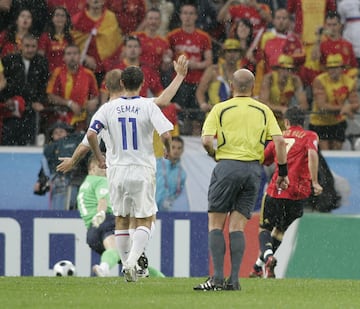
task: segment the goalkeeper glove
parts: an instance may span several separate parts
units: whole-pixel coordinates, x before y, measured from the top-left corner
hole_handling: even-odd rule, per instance
[[[106,215],[105,211],[103,210],[99,211],[92,219],[92,225],[97,228],[100,225],[104,222]]]

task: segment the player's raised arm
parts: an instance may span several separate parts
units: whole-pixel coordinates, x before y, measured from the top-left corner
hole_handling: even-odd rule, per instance
[[[167,88],[162,92],[160,96],[154,99],[154,102],[159,106],[165,106],[169,104],[171,100],[175,95],[186,75],[188,70],[188,60],[184,55],[180,55],[176,62],[175,60],[174,63],[174,69],[177,73],[175,77]]]

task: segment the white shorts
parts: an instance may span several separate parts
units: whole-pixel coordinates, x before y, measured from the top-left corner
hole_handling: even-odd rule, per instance
[[[110,200],[112,204],[113,212],[115,216],[120,216],[124,217],[128,215],[137,218],[146,218],[156,214],[158,210],[155,198],[156,182],[155,171],[148,167],[136,165],[130,166],[115,166],[107,169],[107,174],[109,185]]]

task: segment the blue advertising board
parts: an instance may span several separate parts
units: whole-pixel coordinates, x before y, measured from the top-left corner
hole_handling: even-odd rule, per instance
[[[65,259],[71,261],[76,265],[77,276],[90,276],[92,265],[99,262],[99,256],[91,251],[86,244],[86,230],[83,222],[76,211],[43,211],[11,210],[0,210],[0,276],[53,276],[52,268],[57,261]],[[206,276],[208,272],[207,213],[179,213],[162,213],[158,215],[155,232],[146,251],[151,266],[159,270],[166,276],[186,277],[195,276]],[[120,270],[118,267],[113,274],[118,275]]]

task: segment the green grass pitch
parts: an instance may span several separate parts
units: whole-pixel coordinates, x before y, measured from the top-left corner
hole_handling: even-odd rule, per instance
[[[258,309],[287,308],[327,308],[360,308],[360,280],[277,279],[241,279],[242,291],[227,291],[211,292],[193,291],[192,287],[202,282],[207,278],[148,278],[142,279],[135,283],[125,283],[122,277],[99,278],[95,277],[86,278],[78,277],[0,277],[0,305],[1,309],[28,308],[50,308],[69,308],[123,308],[134,309],[138,308],[147,309],[154,308],[158,309],[167,308],[175,309],[200,308],[215,309],[246,308]]]

